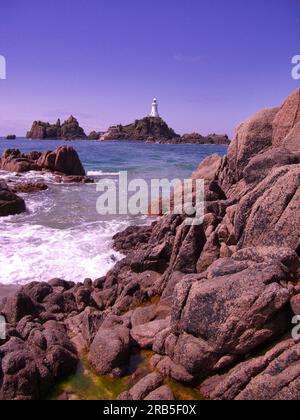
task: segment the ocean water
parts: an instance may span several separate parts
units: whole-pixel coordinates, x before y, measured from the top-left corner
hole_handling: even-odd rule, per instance
[[[0,284],[23,284],[33,281],[47,281],[56,277],[77,282],[88,278],[95,279],[105,275],[108,271],[122,255],[112,250],[112,236],[132,224],[140,224],[151,223],[150,219],[143,216],[100,216],[96,210],[96,202],[99,195],[95,184],[79,185],[66,185],[56,184],[53,177],[32,172],[24,176],[29,180],[45,180],[50,187],[47,191],[24,195],[28,212],[20,215],[0,218]],[[228,146],[200,145],[166,145],[146,144],[139,142],[116,142],[74,141],[67,143],[76,149],[88,174],[97,180],[104,176],[114,178],[119,171],[128,171],[129,180],[135,178],[142,178],[148,181],[152,178],[187,179],[203,159],[213,153],[225,155]],[[23,152],[53,150],[65,142],[61,141],[30,141],[22,138],[11,142],[0,138],[0,153],[9,148],[18,148]],[[16,175],[1,171],[0,176],[3,180],[13,179]]]

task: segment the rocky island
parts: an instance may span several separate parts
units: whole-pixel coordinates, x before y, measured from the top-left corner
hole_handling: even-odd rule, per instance
[[[45,398],[59,380],[74,371],[83,352],[87,352],[90,364],[98,374],[120,377],[126,374],[131,356],[142,350],[151,350],[150,372],[141,377],[133,376],[134,386],[119,395],[119,400],[173,400],[174,395],[168,384],[168,378],[192,388],[205,398],[220,400],[300,400],[300,337],[293,332],[295,315],[300,315],[300,166],[300,89],[287,99],[280,108],[266,109],[256,114],[240,125],[225,157],[213,156],[203,161],[193,177],[205,178],[206,201],[204,224],[187,226],[184,215],[166,214],[149,226],[131,227],[114,237],[115,247],[126,255],[107,275],[94,281],[88,279],[78,284],[55,278],[48,283],[30,283],[3,301],[0,308],[8,323],[7,335],[0,345],[0,399],[28,400]]]
[[[88,139],[84,131],[80,126],[76,118],[72,116],[62,124],[59,118],[55,124],[51,124],[47,122],[37,121],[34,122],[31,129],[26,136],[29,139],[58,139],[67,140]]]
[[[197,144],[230,144],[230,141],[227,135],[222,135],[212,134],[208,136],[203,136],[197,133],[187,134],[181,136],[174,131],[162,118],[149,116],[137,121],[133,123],[125,126],[121,125],[112,126],[105,134],[100,137],[100,140],[104,141],[113,140],[137,140],[144,141],[148,143],[169,144],[182,144],[186,143]]]

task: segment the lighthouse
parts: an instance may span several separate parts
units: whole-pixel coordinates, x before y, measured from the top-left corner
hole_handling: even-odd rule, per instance
[[[158,103],[156,98],[154,98],[152,103],[151,114],[150,112],[150,117],[157,118],[159,118],[158,107]]]

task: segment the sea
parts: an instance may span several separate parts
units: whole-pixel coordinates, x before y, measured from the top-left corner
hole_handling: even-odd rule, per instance
[[[99,194],[95,184],[58,184],[51,174],[43,175],[37,172],[31,172],[23,175],[25,180],[46,182],[49,187],[47,191],[20,195],[26,200],[27,212],[19,215],[0,218],[0,284],[24,284],[34,281],[48,281],[54,278],[60,278],[71,281],[80,282],[87,278],[94,280],[105,275],[123,256],[112,249],[112,236],[130,225],[150,224],[153,219],[143,215],[134,216],[126,215],[99,215],[96,209],[96,204]],[[76,149],[88,175],[98,180],[105,178],[115,179],[121,171],[127,171],[129,180],[137,178],[149,181],[153,178],[160,179],[188,179],[201,161],[211,154],[216,153],[222,156],[227,153],[227,145],[189,145],[147,144],[135,141],[114,141],[110,142],[90,141],[72,141],[66,143],[60,140],[29,140],[21,138],[11,141],[0,138],[0,155],[6,149],[10,148],[18,149],[22,152],[53,150],[63,144],[71,145]],[[16,179],[16,174],[0,171],[0,179],[9,180]]]

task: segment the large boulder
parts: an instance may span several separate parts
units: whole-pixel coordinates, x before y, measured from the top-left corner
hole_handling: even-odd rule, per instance
[[[206,375],[231,363],[237,358],[248,353],[271,339],[281,335],[289,326],[289,314],[288,303],[294,292],[293,286],[287,283],[288,274],[282,263],[291,264],[291,258],[298,259],[296,253],[277,250],[278,251],[263,249],[260,253],[255,249],[250,249],[246,255],[237,255],[214,263],[206,274],[186,276],[177,286],[175,290],[172,320],[172,330],[179,336],[175,346],[169,355],[175,363],[180,365],[189,373],[197,376]]]
[[[162,386],[163,382],[163,376],[158,373],[154,372],[144,377],[127,392],[122,393],[118,398],[120,400],[135,400],[133,401],[143,400],[153,392]]]
[[[230,172],[231,182],[236,182],[242,178],[244,169],[247,165],[252,157],[256,155],[260,152],[265,151],[272,146],[273,130],[273,121],[278,112],[278,108],[264,110],[257,113],[239,126],[234,139],[231,143],[227,155],[228,168]]]
[[[281,342],[261,356],[252,358],[245,362],[240,363],[226,374],[210,378],[201,385],[201,393],[212,399],[223,400],[300,400],[300,344],[290,339]]]
[[[85,176],[85,171],[80,160],[78,155],[74,148],[70,146],[61,146],[53,152],[44,152],[37,162],[37,163],[40,168],[44,168],[52,171],[59,172],[64,174],[69,175]]]
[[[32,160],[25,155],[21,153],[19,149],[8,149],[4,151],[0,160],[0,170],[11,172],[15,172],[20,173],[38,169],[36,162]]]
[[[272,143],[273,147],[278,147],[283,146],[293,151],[300,151],[300,139],[299,135],[300,113],[300,89],[299,89],[288,97],[283,104],[276,116],[273,122],[273,136]]]
[[[67,337],[65,328],[62,324],[54,322],[48,322],[43,325],[29,316],[25,322],[21,321],[16,329],[20,332],[9,339],[4,345],[0,346],[0,400],[38,400],[46,397],[52,389],[55,383],[72,373],[76,368],[78,362],[78,358],[75,349],[72,345]]]
[[[57,150],[44,152],[45,153],[32,152],[28,154],[23,154],[18,150],[6,150],[3,154],[0,161],[0,170],[15,172],[27,172],[33,170],[48,170],[52,172],[57,172],[64,175],[69,176],[76,182],[81,182],[83,177],[85,177],[85,171],[76,150],[70,146],[61,146],[56,149]],[[79,177],[77,181],[76,180],[75,176]]]
[[[0,181],[0,217],[2,217],[12,215],[19,214],[26,211],[26,208],[25,203],[23,199],[12,192],[10,190],[4,181]]]
[[[247,194],[242,199],[237,207],[235,222],[235,232],[239,248],[254,246],[258,246],[262,244],[266,246],[287,246],[296,250],[300,243],[299,238],[300,214],[299,210],[300,204],[300,164],[295,164],[273,169],[268,177],[266,178]]]
[[[117,326],[113,328],[105,328],[103,327],[99,329],[90,347],[89,359],[92,365],[98,374],[104,374],[116,377],[122,376],[128,368],[129,364],[130,351],[131,345],[130,332],[128,328],[124,326]]]

